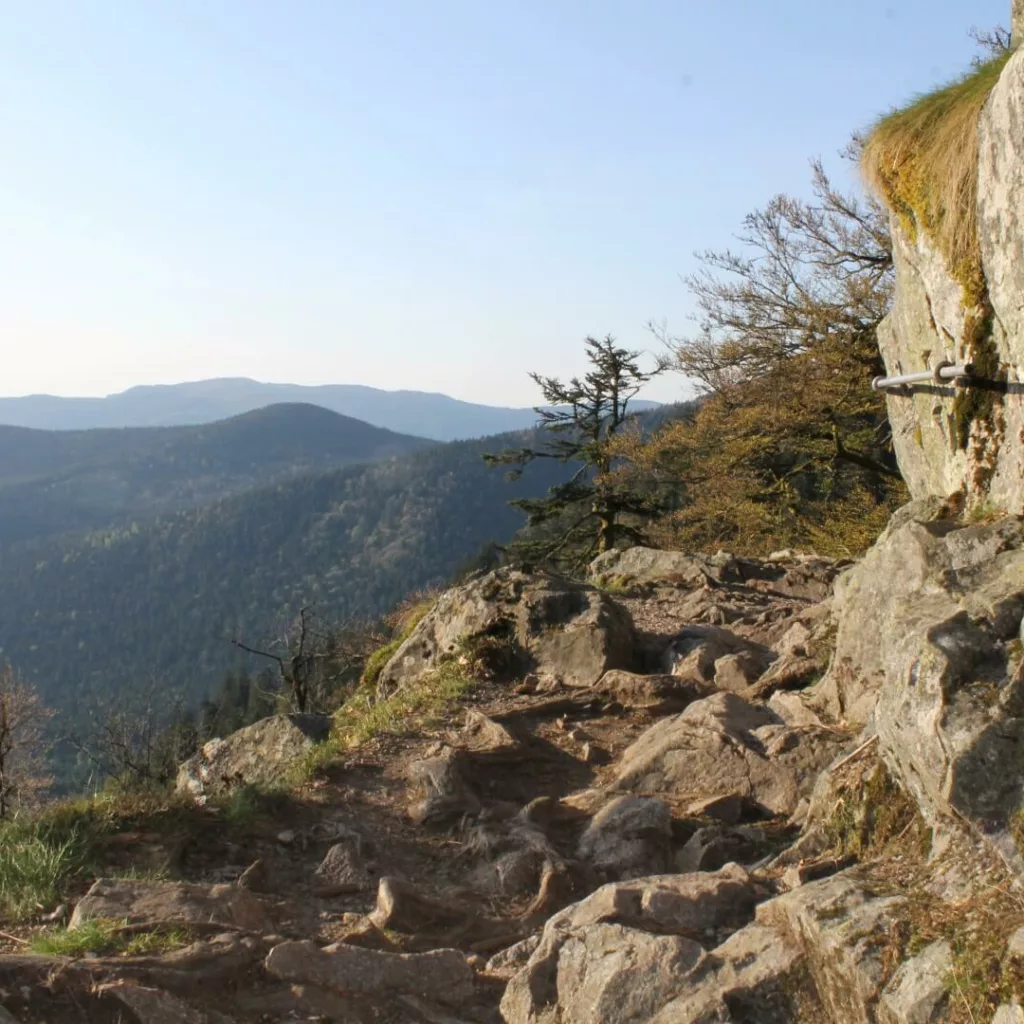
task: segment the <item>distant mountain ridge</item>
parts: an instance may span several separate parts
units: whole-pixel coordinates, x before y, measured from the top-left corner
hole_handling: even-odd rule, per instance
[[[246,378],[217,378],[180,384],[139,386],[101,398],[60,397],[45,395],[0,398],[0,424],[49,430],[196,425],[224,419],[270,405],[285,403],[312,404],[393,431],[441,441],[468,439],[532,428],[538,419],[534,409],[497,407],[458,400],[442,394],[406,390],[388,391],[360,385],[343,384],[311,386],[260,382]],[[642,401],[634,403],[636,411],[656,407],[658,403]]]
[[[436,446],[437,442],[392,432],[311,404],[279,404],[200,426],[49,431],[0,425],[0,546],[72,531],[87,530],[133,518],[164,514],[220,500],[236,493],[310,473],[408,455]]]

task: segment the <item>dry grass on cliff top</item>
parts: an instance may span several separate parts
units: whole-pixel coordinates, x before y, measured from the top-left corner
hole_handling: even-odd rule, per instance
[[[881,119],[869,133],[862,156],[862,168],[869,183],[897,214],[912,237],[918,228],[923,229],[941,250],[953,275],[966,287],[969,296],[979,282],[974,280],[980,269],[976,212],[978,164],[978,124],[981,112],[1010,56],[1009,52],[983,64],[951,84],[916,99],[912,104]]]

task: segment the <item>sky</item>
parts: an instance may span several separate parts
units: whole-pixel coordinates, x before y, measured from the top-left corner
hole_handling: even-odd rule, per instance
[[[682,279],[697,267],[695,251],[728,247],[746,215],[780,192],[806,194],[812,156],[855,185],[838,154],[853,131],[919,92],[958,75],[976,52],[967,30],[1009,23],[1008,0],[260,0],[0,0],[0,394],[104,395],[137,385],[233,376],[300,383],[350,383],[441,392],[489,404],[531,405],[540,399],[528,373],[569,376],[582,370],[583,338],[611,334],[630,349],[661,351],[645,326],[654,320],[680,335],[692,329],[692,305]],[[688,392],[684,379],[668,375],[647,389],[645,397],[671,402]]]

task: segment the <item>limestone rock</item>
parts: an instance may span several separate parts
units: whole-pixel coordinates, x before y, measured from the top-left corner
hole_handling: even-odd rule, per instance
[[[269,929],[269,922],[261,904],[247,889],[228,884],[208,885],[161,881],[98,879],[76,907],[68,926],[73,929],[95,919],[111,919],[133,924],[219,926],[257,933],[266,933]]]
[[[525,966],[540,943],[540,933],[522,940],[494,955],[486,962],[485,973],[507,980]]]
[[[823,1006],[822,1020],[867,1023],[875,1020],[872,1008],[877,1002],[885,985],[886,973],[882,958],[886,938],[890,935],[899,916],[903,900],[900,895],[874,896],[852,869],[802,886],[757,907],[756,923],[792,937],[806,950],[815,988]]]
[[[179,998],[161,990],[123,981],[118,981],[99,987],[98,994],[118,1003],[130,1012],[140,1024],[232,1024],[231,1018],[217,1012],[201,1012],[185,1003]]]
[[[614,924],[599,924],[562,936],[545,938],[525,969],[511,979],[501,1003],[501,1013],[508,1024],[642,1024],[687,984],[687,976],[705,955],[698,943],[676,935],[656,935]]]
[[[181,765],[176,780],[176,791],[197,797],[225,792],[238,786],[250,784],[271,784],[279,781],[289,768],[315,744],[326,739],[330,733],[331,717],[316,715],[290,715],[270,717],[238,731],[223,739],[215,739],[205,743],[200,752]]]
[[[664,667],[670,674],[699,682],[713,682],[720,687],[730,689],[745,688],[767,668],[773,658],[770,650],[745,640],[728,630],[711,625],[696,625],[687,627],[678,634],[664,656]],[[721,683],[717,677],[721,670]]]
[[[314,874],[316,895],[334,895],[365,890],[371,883],[371,877],[360,851],[361,844],[356,839],[337,843],[330,847]]]
[[[425,676],[445,657],[458,659],[465,652],[474,652],[479,660],[499,661],[492,673],[509,678],[531,672],[576,687],[589,687],[611,668],[631,668],[633,657],[633,630],[627,612],[596,588],[568,581],[501,569],[472,580],[443,594],[384,668],[379,679],[378,694],[385,697]]]
[[[413,762],[409,767],[407,775],[412,786],[412,801],[409,808],[410,818],[418,824],[443,824],[480,811],[480,802],[467,780],[468,766],[464,755],[450,748],[445,748],[436,756]]]
[[[964,327],[970,320],[984,315],[982,309],[964,309],[964,289],[924,229],[917,229],[912,240],[896,214],[891,219],[896,278],[895,305],[878,332],[880,350],[889,374],[933,369],[939,361],[984,363],[988,347],[1010,387],[988,392],[989,410],[967,423],[967,438],[959,436],[957,388],[928,385],[886,393],[898,463],[914,499],[965,492],[969,502],[983,500],[1012,513],[1021,513],[1024,494],[1024,405],[1020,385],[1020,368],[1024,363],[1024,300],[1024,220],[1020,215],[1024,193],[1024,49],[1011,56],[980,115],[978,127],[977,228],[985,281],[993,312],[991,337],[978,343]]]
[[[991,1024],[1024,1024],[1024,1011],[1018,1003],[1015,1002],[1011,1004],[1004,1004],[999,1007],[992,1019]]]
[[[734,864],[717,873],[658,877],[606,885],[587,898],[550,918],[528,963],[509,981],[500,1009],[507,1024],[622,1024],[646,1022],[663,1006],[686,988],[691,974],[707,956],[698,940],[716,936],[722,927],[734,928],[750,920],[756,896],[747,874]]]
[[[864,560],[838,587],[836,602],[842,611],[834,668],[822,685],[831,712],[853,719],[869,718],[874,702],[880,753],[896,778],[908,791],[933,829],[955,816],[967,820],[999,850],[1016,871],[1024,866],[1009,830],[1024,795],[1024,769],[1016,768],[1024,736],[1024,676],[1020,671],[1019,647],[1024,606],[1024,521],[1014,516],[984,525],[964,525],[948,520],[924,521],[911,515],[897,518]]]
[[[636,583],[667,580],[693,586],[700,586],[710,578],[720,577],[720,571],[708,557],[675,551],[668,551],[636,546],[622,550],[616,549],[597,556],[591,563],[588,571],[592,579],[615,579]]]
[[[678,713],[694,701],[710,695],[715,690],[712,683],[681,678],[668,674],[642,674],[621,670],[613,670],[604,674],[593,688],[628,708],[648,710],[656,714]]]
[[[651,1024],[730,1024],[741,1021],[753,1024],[791,1024],[795,1020],[826,1020],[823,1016],[806,1017],[807,1003],[799,1003],[802,985],[806,987],[803,952],[788,937],[774,929],[752,924],[734,934],[708,954],[688,979],[688,984],[651,1019]]]
[[[308,941],[293,941],[274,946],[265,960],[266,970],[273,976],[292,982],[307,983],[343,992],[392,999],[397,993],[409,994],[447,1004],[458,1004],[472,999],[474,973],[461,952],[453,949],[440,949],[418,954],[394,954],[339,944],[321,948]]]
[[[942,1019],[942,1012],[948,996],[947,980],[952,966],[952,951],[948,942],[937,941],[924,948],[920,953],[901,964],[882,994],[881,1003],[891,1015],[893,1024],[932,1024]]]
[[[480,712],[470,708],[466,713],[463,729],[453,742],[457,746],[478,756],[507,754],[519,750],[520,744],[505,727],[489,718]]]
[[[692,704],[680,715],[662,720],[643,733],[622,755],[613,786],[615,790],[671,794],[674,800],[689,802],[726,793],[737,793],[775,814],[792,814],[801,798],[809,795],[818,772],[834,757],[838,738],[822,729],[788,729],[768,707],[750,704],[735,694],[724,692]]]
[[[609,877],[624,879],[660,873],[668,868],[672,835],[670,809],[660,800],[627,795],[616,798],[599,811],[591,821],[578,842],[578,856]]]

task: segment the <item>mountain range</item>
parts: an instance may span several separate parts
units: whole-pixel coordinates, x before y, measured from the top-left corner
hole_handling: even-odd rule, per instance
[[[458,400],[442,394],[404,390],[389,391],[358,385],[331,385],[309,386],[260,382],[246,378],[221,378],[169,385],[139,386],[104,397],[60,397],[45,395],[0,398],[0,424],[54,430],[191,425],[213,422],[275,404],[313,404],[385,429],[440,441],[474,438],[534,427],[538,418],[534,409],[497,407]],[[633,403],[636,410],[656,407],[657,403],[642,401]]]

